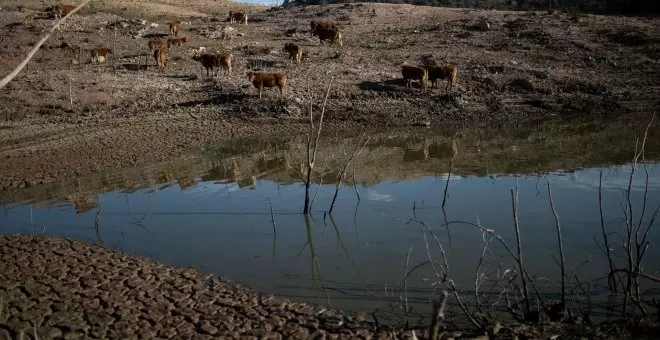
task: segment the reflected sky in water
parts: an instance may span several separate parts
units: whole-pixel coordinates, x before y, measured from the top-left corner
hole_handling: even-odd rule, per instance
[[[308,225],[301,214],[305,188],[299,183],[281,184],[271,179],[256,179],[240,186],[235,182],[203,181],[182,190],[179,185],[156,185],[129,193],[118,191],[102,194],[97,207],[79,214],[70,202],[58,202],[39,209],[30,204],[6,209],[0,220],[1,233],[31,232],[70,237],[98,242],[115,249],[152,258],[170,265],[197,267],[201,270],[249,284],[257,289],[314,302],[326,303],[351,310],[381,310],[398,297],[406,256],[411,248],[410,267],[428,260],[420,221],[426,223],[439,239],[447,253],[451,276],[462,289],[473,289],[475,267],[481,251],[482,234],[473,225],[455,222],[445,227],[445,212],[447,221],[478,222],[513,242],[511,190],[519,186],[519,218],[526,264],[534,274],[556,279],[560,273],[553,256],[557,257],[556,232],[548,197],[547,182],[551,183],[555,207],[561,221],[568,269],[589,261],[578,272],[585,278],[596,278],[604,273],[605,260],[595,241],[601,242],[598,196],[599,176],[603,173],[603,214],[608,231],[622,230],[622,204],[630,173],[630,164],[603,168],[589,168],[568,173],[557,172],[542,176],[451,177],[448,199],[444,212],[441,207],[446,176],[426,176],[393,182],[388,180],[366,187],[358,185],[359,201],[353,186],[342,185],[332,218],[326,215],[334,192],[335,185],[324,185],[320,188]],[[421,267],[408,281],[411,301],[427,301],[434,275],[429,267]],[[649,165],[648,197],[645,224],[660,204],[660,162]],[[633,213],[637,221],[643,203],[645,174],[641,165],[636,171],[632,185]],[[501,247],[494,245],[489,249],[485,266],[511,268],[512,263]],[[657,270],[658,263],[648,259],[658,258],[658,233],[653,231],[646,266],[648,271]],[[440,262],[439,250],[430,240],[431,257]]]

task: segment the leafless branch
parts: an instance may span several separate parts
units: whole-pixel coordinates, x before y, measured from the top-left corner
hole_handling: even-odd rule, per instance
[[[411,245],[407,254],[406,260],[404,264],[404,277],[403,281],[404,297],[404,304],[406,320],[405,323],[408,324],[408,313],[409,309],[408,302],[408,288],[407,284],[408,270],[409,262],[411,253],[412,253],[413,246]]]
[[[332,213],[336,199],[337,198],[341,183],[346,173],[348,167],[353,159],[358,156],[366,146],[370,139],[370,137],[368,137],[359,152],[357,152],[365,133],[363,132],[356,143],[355,147],[351,155],[345,164],[340,174],[336,184],[336,188],[330,207],[328,214],[332,214]]]
[[[612,273],[615,267],[609,243],[609,238],[606,231],[603,213],[602,200],[602,180],[603,174],[601,170],[599,178],[598,199],[600,216],[601,228],[602,233],[607,257],[610,269],[610,273]],[[608,280],[608,284],[611,292],[616,292],[616,282],[613,280]],[[616,279],[612,276],[608,276],[612,279]]]
[[[555,208],[551,189],[550,182],[548,179],[547,184],[550,206],[553,214],[553,218],[555,222],[558,240],[559,252],[560,256],[561,268],[561,299],[562,309],[566,308],[566,287],[565,283],[566,279],[565,272],[565,266],[563,244],[561,229],[559,218]]]
[[[524,296],[525,308],[525,315],[527,316],[531,311],[528,288],[527,287],[527,282],[524,273],[523,261],[522,256],[522,250],[518,217],[518,194],[519,188],[517,184],[516,186],[515,194],[513,189],[510,190],[512,199],[512,205],[514,225],[516,235],[517,249],[517,258],[516,258],[521,275],[521,283],[523,291]]]
[[[326,106],[332,84],[333,78],[331,78],[328,84],[328,86],[322,107],[322,110],[320,116],[313,149],[311,145],[311,137],[314,133],[314,128],[311,102],[310,105],[310,134],[307,135],[307,156],[308,160],[307,165],[307,178],[305,182],[305,193],[304,210],[303,212],[306,216],[309,212],[309,193],[311,182],[311,178],[316,158],[320,136],[322,129],[322,125]],[[310,92],[310,102],[311,100],[311,90]]]
[[[439,300],[433,300],[433,311],[429,339],[434,340],[439,337],[440,329],[444,320],[445,316],[444,311],[448,299],[448,295],[447,291],[443,291],[441,296]]]
[[[79,11],[83,7],[88,4],[92,0],[85,0],[63,17],[51,28],[45,36],[36,43],[32,49],[21,63],[9,74],[3,78],[0,82],[0,89],[4,88],[11,80],[16,77],[34,56],[38,52],[40,48],[61,25],[72,15]]]

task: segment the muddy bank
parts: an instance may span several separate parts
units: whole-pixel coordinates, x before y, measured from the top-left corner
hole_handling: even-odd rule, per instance
[[[557,171],[572,171],[584,168],[628,163],[633,159],[635,141],[643,137],[649,117],[641,116],[636,119],[622,119],[610,122],[596,121],[558,123],[554,122],[523,128],[454,128],[446,130],[435,128],[405,128],[378,130],[368,129],[369,143],[359,158],[359,170],[342,181],[348,185],[372,186],[385,180],[399,181],[428,176],[436,176],[446,171],[451,158],[452,142],[456,144],[459,153],[452,162],[452,175],[467,176],[501,176],[512,173],[534,175]],[[299,181],[299,177],[289,167],[302,170],[306,161],[306,142],[304,134],[292,135],[275,134],[236,138],[206,145],[203,152],[184,152],[179,156],[141,166],[104,171],[86,176],[81,176],[43,185],[10,189],[0,195],[2,202],[11,205],[33,204],[43,206],[56,202],[71,201],[79,213],[94,208],[99,194],[115,191],[131,192],[157,186],[159,191],[175,184],[184,190],[201,182],[222,181],[237,183],[239,187],[251,186],[255,180],[268,180],[288,184]],[[337,183],[337,174],[354,148],[358,131],[328,131],[322,134],[318,151],[318,159],[312,179],[313,183]],[[646,162],[660,160],[657,123],[649,129],[645,149]],[[611,148],[612,140],[618,141],[619,147]],[[291,127],[291,133],[299,132]]]
[[[150,162],[169,159],[187,151],[196,150],[212,141],[276,132],[296,132],[303,128],[302,124],[271,121],[253,121],[248,124],[235,119],[217,120],[196,119],[173,116],[168,117],[138,120],[130,119],[123,119],[112,122],[81,124],[42,124],[10,126],[0,130],[0,189],[18,188],[32,186],[85,175],[105,169],[133,167]]]

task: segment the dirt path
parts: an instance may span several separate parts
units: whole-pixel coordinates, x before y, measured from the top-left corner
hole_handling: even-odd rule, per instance
[[[220,1],[201,1],[188,9],[173,1],[157,0],[133,2],[105,2],[76,16],[57,33],[14,81],[0,93],[0,190],[66,179],[113,167],[137,166],[194,150],[213,140],[266,133],[289,133],[303,130],[311,100],[316,111],[331,77],[335,83],[327,106],[327,129],[360,129],[366,126],[407,126],[424,122],[434,125],[455,124],[499,124],[572,117],[608,117],[652,110],[660,97],[660,19],[632,18],[538,12],[484,11],[386,4],[354,4],[298,7],[263,11],[250,7],[250,25],[232,25],[238,34],[231,43],[218,40],[227,12],[237,4]],[[8,2],[0,12],[0,74],[9,73],[53,20],[39,15],[31,22],[23,25],[25,15],[40,7],[40,2]],[[454,62],[459,68],[458,87],[450,92],[443,89],[405,89],[400,78],[400,64]],[[166,72],[158,74],[145,46],[149,39],[166,36],[168,22],[176,17],[184,21],[182,36],[190,39],[183,47],[171,47]],[[234,73],[212,79],[206,77],[192,59],[192,49],[202,47],[210,51],[225,50],[234,54]],[[284,99],[270,89],[260,101],[244,74],[255,67],[286,72],[290,82]],[[344,47],[320,46],[317,39],[309,38],[309,19],[328,16],[344,26]],[[111,46],[115,57],[106,65],[91,65],[87,50],[98,45]],[[302,44],[305,51],[302,67],[290,65],[281,47],[288,41]],[[490,30],[478,30],[481,19],[489,20]],[[84,53],[80,64],[70,65],[77,56],[81,47]]]

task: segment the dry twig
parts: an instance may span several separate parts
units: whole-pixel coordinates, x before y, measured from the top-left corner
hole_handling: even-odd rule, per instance
[[[88,4],[91,0],[85,0],[81,3],[57,22],[48,32],[44,37],[38,41],[22,62],[9,74],[3,78],[0,82],[0,89],[4,88],[11,80],[16,77],[34,56],[38,52],[40,48],[50,37],[70,16],[78,11],[83,7]]]

